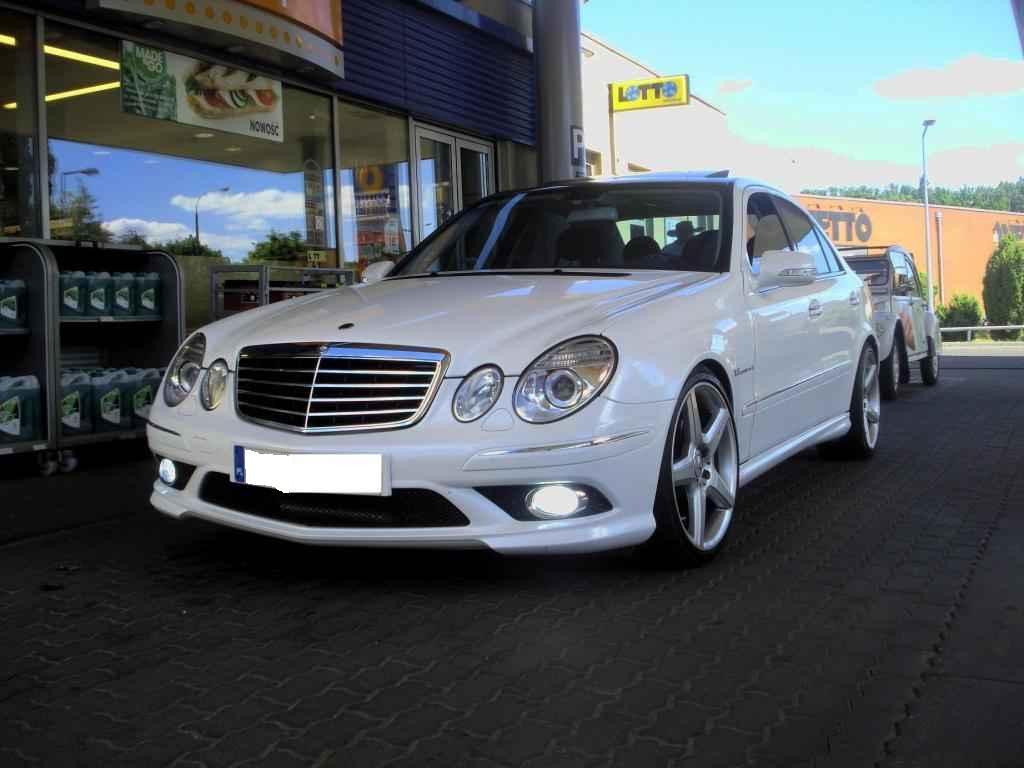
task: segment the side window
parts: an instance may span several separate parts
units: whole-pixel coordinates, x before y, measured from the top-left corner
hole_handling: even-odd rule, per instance
[[[766,251],[775,250],[792,250],[770,194],[756,193],[749,198],[747,209],[744,240],[748,257],[755,272],[759,270],[759,260]]]
[[[777,198],[775,202],[790,238],[795,246],[796,250],[809,254],[813,257],[816,269],[818,275],[826,275],[833,271],[810,218],[788,200]]]
[[[914,288],[914,284],[910,268],[903,254],[899,252],[892,252],[890,257],[893,264],[895,277],[895,292],[900,295],[912,295]]]
[[[908,270],[911,277],[914,294],[920,298],[925,298],[925,289],[921,279],[921,275],[918,271],[915,262],[911,256],[904,254],[904,257],[908,265]]]
[[[815,226],[815,231],[818,237],[819,242],[825,254],[832,272],[844,272],[839,260],[838,254],[825,233],[819,228]]]

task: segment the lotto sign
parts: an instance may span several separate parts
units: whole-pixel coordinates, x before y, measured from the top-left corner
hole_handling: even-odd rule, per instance
[[[615,82],[610,84],[611,108],[613,112],[652,108],[685,105],[689,103],[689,84],[687,75],[673,76]]]

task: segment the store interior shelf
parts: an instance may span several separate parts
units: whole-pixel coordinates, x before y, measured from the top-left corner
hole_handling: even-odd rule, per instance
[[[159,322],[163,319],[158,315],[152,316],[84,316],[80,317],[70,316],[62,316],[60,319],[62,323],[77,324],[96,324],[119,323]]]
[[[0,443],[0,456],[26,453],[37,452],[45,450],[49,447],[48,440],[43,440],[27,441],[15,443]]]
[[[0,336],[22,336],[30,334],[30,329],[25,327],[14,327],[12,328],[0,328]]]
[[[147,429],[143,428],[120,431],[103,431],[92,433],[68,436],[64,434],[58,438],[59,447],[69,447],[120,440],[135,440],[145,438]]]

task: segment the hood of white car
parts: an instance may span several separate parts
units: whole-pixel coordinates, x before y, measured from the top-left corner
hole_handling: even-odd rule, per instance
[[[611,276],[541,273],[519,275],[481,273],[387,280],[373,284],[333,290],[243,313],[207,327],[208,361],[223,356],[233,368],[239,349],[250,345],[295,342],[332,342],[420,347],[445,350],[451,356],[448,375],[464,375],[485,362],[498,364],[508,375],[517,375],[548,347],[582,333],[600,333],[610,316],[711,277],[708,273],[650,271]]]

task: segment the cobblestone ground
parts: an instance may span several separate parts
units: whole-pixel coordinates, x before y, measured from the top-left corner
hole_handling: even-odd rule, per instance
[[[975,368],[946,368],[939,388],[910,387],[901,401],[886,405],[882,448],[871,464],[825,462],[810,454],[798,457],[745,490],[729,550],[707,568],[679,572],[658,570],[629,555],[553,559],[505,559],[485,553],[416,553],[309,549],[197,524],[174,523],[149,510],[138,482],[109,485],[124,510],[123,517],[0,547],[0,765],[190,766],[474,766],[735,766],[1024,766],[1024,608],[1020,597],[1024,554],[1024,369]],[[0,482],[0,504],[25,503],[24,480]],[[50,492],[78,493],[83,476],[51,479]],[[150,472],[148,464],[122,464],[123,473]]]

